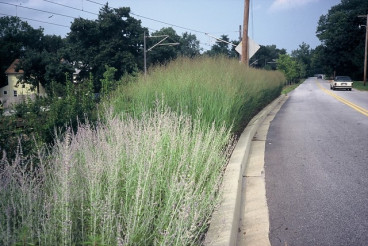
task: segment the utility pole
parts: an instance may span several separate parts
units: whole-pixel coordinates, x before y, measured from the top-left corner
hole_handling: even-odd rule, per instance
[[[365,52],[364,69],[364,86],[366,86],[367,74],[367,57],[368,41],[368,13],[366,16],[366,33],[365,48]]]
[[[242,42],[242,32],[241,34],[242,30],[242,26],[240,25],[239,25],[239,42]],[[239,61],[242,62],[242,54],[240,54],[239,57]]]
[[[242,53],[241,60],[248,68],[249,64],[249,58],[248,49],[249,51],[248,44],[248,29],[249,11],[249,6],[250,0],[245,0],[244,13],[243,32],[242,49]]]
[[[368,13],[365,15],[359,15],[358,17],[366,18],[366,26],[365,24],[366,30],[365,46],[365,50],[364,67],[364,76],[363,80],[364,86],[366,86],[367,74],[367,58],[368,42]],[[361,26],[362,25],[358,26],[361,27]]]
[[[146,54],[146,32],[144,32],[144,72],[146,78],[147,69]]]

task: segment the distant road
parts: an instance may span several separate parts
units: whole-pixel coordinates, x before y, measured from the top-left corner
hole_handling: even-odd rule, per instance
[[[270,223],[270,241],[272,245],[309,245],[368,245],[368,93],[355,90],[351,91],[330,91],[328,82],[320,79],[310,78],[289,94],[289,98],[278,113],[270,126],[266,142],[265,163],[266,195],[269,209]]]

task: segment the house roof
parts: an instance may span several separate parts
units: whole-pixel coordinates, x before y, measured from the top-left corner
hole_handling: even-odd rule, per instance
[[[24,71],[20,69],[19,71],[16,71],[16,68],[20,61],[19,59],[15,59],[11,65],[9,66],[5,72],[5,74],[23,74],[24,72]]]

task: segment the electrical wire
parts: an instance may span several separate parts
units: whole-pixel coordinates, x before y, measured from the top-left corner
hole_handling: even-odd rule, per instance
[[[77,10],[80,11],[91,14],[98,16],[98,14],[92,12],[86,11],[82,9],[80,9],[66,5],[54,2],[47,0],[43,0],[43,1],[57,5],[71,9]]]
[[[20,5],[8,3],[0,1],[0,4],[4,4],[18,7],[32,10],[46,13],[54,15],[56,15],[70,18],[75,19],[76,17],[71,16],[57,13],[43,10],[39,9],[37,9],[33,8]]]
[[[151,18],[136,14],[132,12],[130,14],[138,17],[146,19],[157,22],[171,26],[186,30],[198,33],[205,34],[206,34],[206,32],[200,31],[194,29],[183,27],[178,25],[172,24],[162,21]]]
[[[87,1],[101,6],[103,6],[105,5],[94,1],[89,0],[85,0]]]
[[[144,16],[131,12],[130,14],[138,17],[146,19],[160,23],[171,26],[179,28],[190,31],[203,34],[209,33],[207,32],[201,31],[185,27],[174,24],[169,23],[164,21],[159,20]],[[105,5],[91,0],[86,0],[86,1],[102,6],[104,6]],[[239,32],[237,31],[230,31],[233,32]],[[216,33],[220,33],[220,32],[216,32]],[[223,34],[225,32],[221,32]],[[227,33],[226,31],[225,33]]]
[[[206,34],[207,32],[202,31],[194,29],[181,26],[163,21],[148,17],[144,16],[131,12],[130,14],[141,18],[146,19],[163,24],[189,31],[202,34]],[[46,13],[62,16],[75,19],[76,17],[56,13],[28,7],[26,7],[19,5],[0,2],[0,3],[29,9]],[[44,1],[53,4],[61,6],[67,8],[75,10],[80,11],[98,16],[98,15],[99,14],[88,11],[70,6],[58,3],[48,0],[42,0]],[[104,6],[104,4],[99,3],[95,1],[90,0],[86,0],[86,1],[99,5]],[[233,32],[238,32],[236,31],[230,31]],[[224,33],[228,33],[226,32],[221,32]]]
[[[137,17],[149,20],[170,26],[175,27],[196,33],[205,34],[207,34],[207,32],[181,26],[163,21],[148,17],[144,16],[131,12],[130,14]],[[55,15],[71,18],[75,19],[78,17],[76,17],[43,10],[27,7],[20,5],[13,4],[0,1],[0,4],[5,4],[9,5],[23,8]],[[53,4],[61,6],[67,8],[91,14],[98,16],[98,14],[84,10],[83,8],[81,9],[66,5],[58,3],[48,0],[42,0],[44,1]],[[33,19],[24,17],[19,17],[19,18],[32,21],[48,24],[64,27],[69,27],[70,26],[43,21]],[[102,6],[106,5],[92,0],[87,0],[85,1],[89,2]],[[210,44],[200,42],[200,45],[211,46]],[[1,14],[0,12],[0,15],[10,16],[14,16],[15,15]],[[157,32],[158,31],[153,29],[149,28],[148,27],[149,30]],[[220,32],[223,33],[230,33],[228,32]],[[237,31],[230,31],[233,32],[239,32]]]
[[[6,16],[19,17],[17,18],[33,21],[43,23],[54,25],[62,27],[65,27],[70,28],[70,26],[63,25],[49,22],[37,20],[25,17],[21,17],[13,15],[6,14],[0,13],[0,15]]]

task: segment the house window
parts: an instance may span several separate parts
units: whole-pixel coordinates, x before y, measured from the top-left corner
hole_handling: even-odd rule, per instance
[[[4,91],[4,95],[7,95],[7,91]]]
[[[18,91],[14,90],[14,97],[17,97],[17,92]]]

